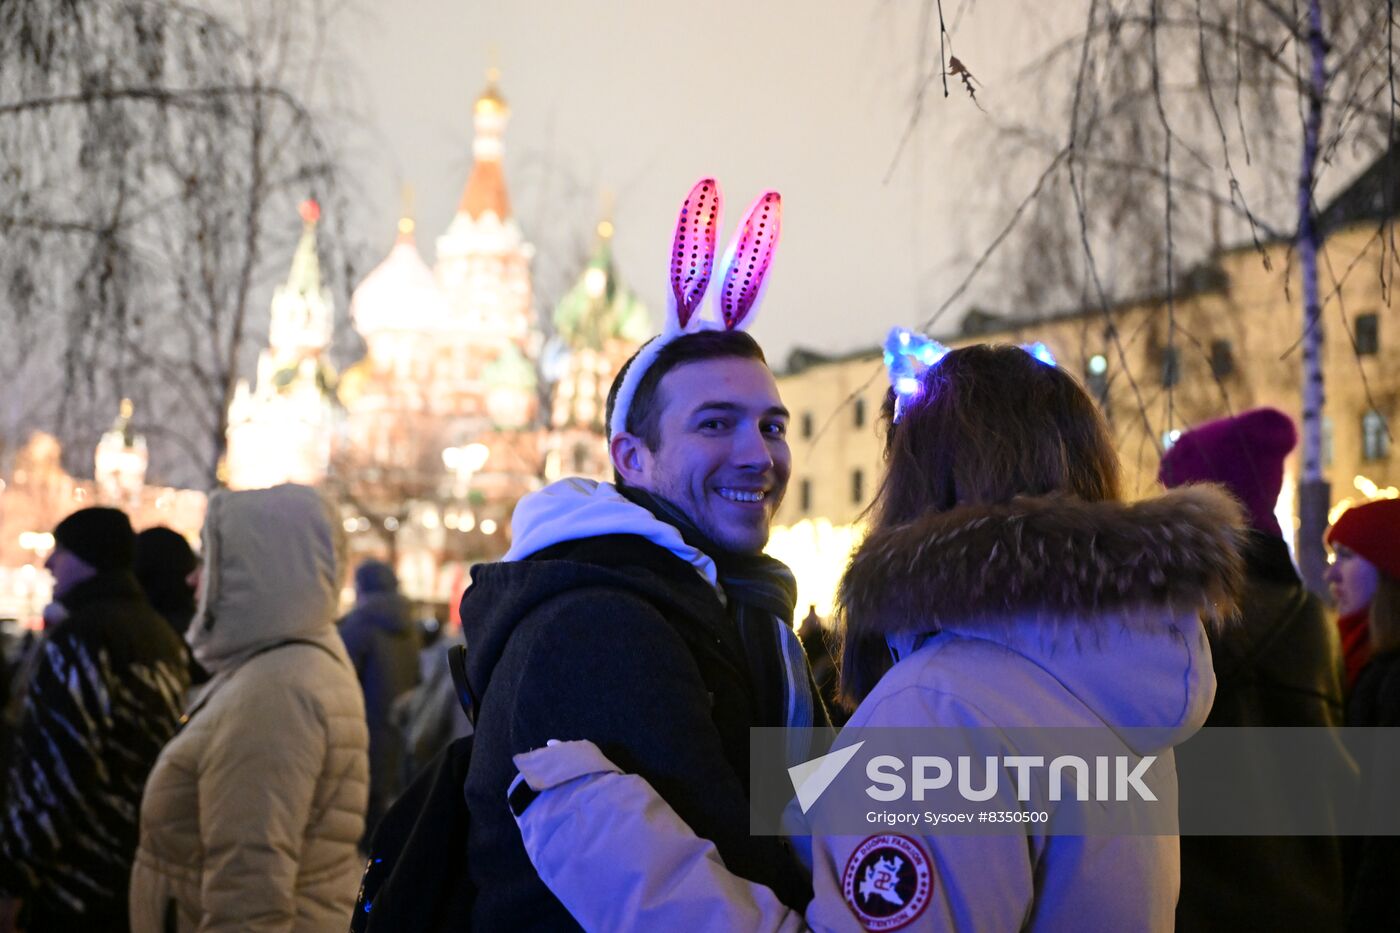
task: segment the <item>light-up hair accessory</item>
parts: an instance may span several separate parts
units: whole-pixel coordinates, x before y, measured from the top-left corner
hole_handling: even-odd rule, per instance
[[[1031,344],[1023,344],[1019,347],[1038,361],[1050,367],[1058,367],[1057,361],[1047,346],[1042,342],[1038,341]]]
[[[891,329],[884,344],[884,361],[895,397],[894,420],[897,424],[903,416],[906,406],[922,393],[922,375],[949,352],[947,347],[927,336],[904,328],[896,327]]]
[[[899,423],[909,405],[923,393],[923,375],[950,351],[946,346],[923,334],[900,327],[891,328],[883,346],[884,362],[895,398],[893,421]],[[1057,362],[1046,344],[1038,342],[1020,345],[1020,349],[1044,365],[1057,368]]]
[[[609,424],[609,437],[625,430],[627,415],[641,380],[664,346],[682,335],[708,330],[745,330],[752,321],[766,287],[781,224],[781,197],[775,190],[764,191],[747,209],[721,263],[720,283],[711,315],[702,306],[713,273],[722,198],[717,181],[707,176],[696,183],[681,206],[670,255],[668,308],[662,331],[639,350],[623,376]]]

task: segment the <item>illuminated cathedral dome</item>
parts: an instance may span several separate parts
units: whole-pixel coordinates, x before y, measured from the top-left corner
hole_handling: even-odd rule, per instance
[[[405,217],[400,222],[397,240],[385,259],[368,274],[353,292],[350,314],[357,331],[370,343],[383,332],[418,332],[445,321],[449,315],[449,305],[431,270],[421,257],[414,238],[414,221]]]
[[[555,308],[553,318],[555,332],[573,350],[583,349],[604,350],[612,340],[621,340],[635,347],[647,339],[653,331],[649,313],[637,295],[621,281],[614,264],[612,246],[613,224],[605,219],[598,224],[595,250],[589,262],[572,287]]]

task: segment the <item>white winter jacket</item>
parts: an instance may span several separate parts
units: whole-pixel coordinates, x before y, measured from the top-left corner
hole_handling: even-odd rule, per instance
[[[1215,620],[1230,614],[1241,571],[1238,551],[1241,517],[1234,502],[1212,487],[1195,487],[1134,505],[1045,498],[941,514],[866,539],[842,583],[851,639],[883,641],[895,662],[861,704],[846,729],[929,726],[997,728],[1091,727],[1118,735],[1127,754],[1156,755],[1157,789],[1175,794],[1173,748],[1200,728],[1213,700],[1215,680],[1201,615]],[[569,742],[517,756],[521,782],[539,792],[517,816],[526,847],[541,877],[586,929],[1011,931],[1085,929],[1171,931],[1179,883],[1178,840],[1172,835],[1069,836],[1040,833],[984,835],[933,833],[912,837],[877,828],[865,836],[814,837],[814,899],[803,918],[783,906],[769,890],[728,874],[711,844],[696,837],[640,778],[622,774],[589,743]],[[861,872],[874,866],[909,875],[897,903],[861,887]]]

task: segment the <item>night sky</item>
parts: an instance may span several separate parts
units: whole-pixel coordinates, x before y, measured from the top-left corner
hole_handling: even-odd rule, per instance
[[[938,79],[929,84],[920,122],[888,184],[884,181],[910,117],[917,72],[937,65],[937,29],[930,28],[931,58],[919,62],[920,3],[885,0],[725,0],[693,6],[645,1],[504,3],[405,0],[339,16],[335,26],[338,60],[360,115],[347,136],[361,215],[351,225],[377,262],[392,242],[404,182],[414,185],[420,249],[431,263],[433,242],[450,221],[470,163],[470,109],[493,59],[502,72],[501,89],[512,109],[504,159],[518,220],[538,249],[536,290],[550,298],[575,268],[602,207],[601,189],[615,194],[616,249],[621,272],[660,318],[669,235],[676,208],[695,178],[713,172],[726,193],[725,237],[751,198],[770,185],[784,194],[783,236],[765,309],[753,330],[778,363],[794,343],[834,352],[876,344],[889,326],[923,319],[947,297],[1009,210],[1002,186],[1020,196],[1014,179],[1002,179],[977,154],[999,121],[1016,110],[1034,50],[1079,21],[1078,0],[1047,13],[1040,4],[944,3],[955,51],[981,81],[982,113],[954,86],[945,100]],[[995,295],[990,281],[970,294]]]

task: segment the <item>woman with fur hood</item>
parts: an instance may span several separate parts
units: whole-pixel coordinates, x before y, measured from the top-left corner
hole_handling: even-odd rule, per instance
[[[842,737],[869,727],[959,726],[997,731],[1041,727],[1093,727],[1139,756],[1155,755],[1169,794],[1175,791],[1173,748],[1201,727],[1216,686],[1203,619],[1229,615],[1242,572],[1238,546],[1244,520],[1235,501],[1213,487],[1188,487],[1136,504],[1121,501],[1117,459],[1101,414],[1073,378],[1020,348],[976,346],[950,352],[923,372],[886,435],[887,474],[871,511],[870,532],[853,557],[838,594],[844,624],[843,691],[858,706]],[[527,849],[542,878],[586,929],[885,930],[1172,930],[1179,883],[1178,841],[1174,835],[1055,835],[1032,826],[1024,834],[820,835],[813,838],[813,900],[803,918],[781,905],[769,890],[727,873],[710,843],[694,836],[638,777],[623,775],[588,743],[566,741],[518,756],[512,799]]]
[[[188,634],[195,658],[213,677],[192,700],[179,733],[165,746],[146,784],[140,811],[140,845],[129,884],[132,933],[266,931],[315,933],[348,928],[362,866],[355,845],[362,831],[368,792],[367,731],[363,699],[353,667],[334,625],[343,563],[342,538],[332,507],[308,486],[284,485],[268,489],[216,493],[210,498],[203,535],[205,563],[198,610]]]

